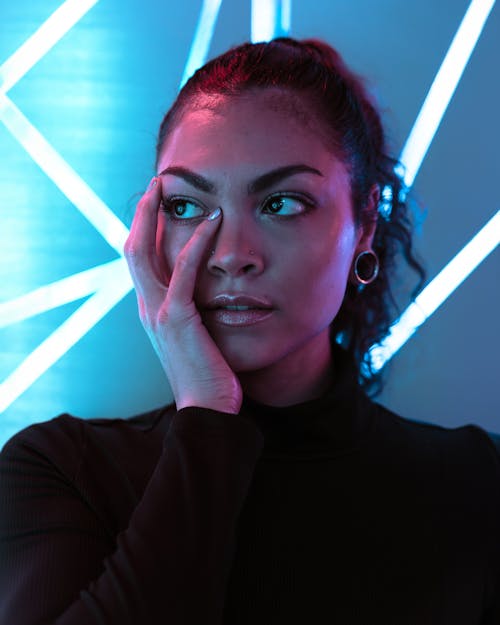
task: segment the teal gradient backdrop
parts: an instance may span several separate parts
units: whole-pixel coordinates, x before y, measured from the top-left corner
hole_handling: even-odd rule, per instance
[[[191,47],[202,1],[125,3],[114,0],[99,0],[7,93],[11,101],[122,222],[129,226],[137,200],[153,173],[155,134],[162,117],[177,91]],[[498,249],[492,253],[393,359],[388,386],[379,400],[406,417],[450,425],[474,422],[491,431],[500,431],[499,366],[500,258]],[[500,53],[500,7],[495,5],[416,180],[415,190],[427,214],[416,242],[431,279],[500,208],[497,180],[500,175],[500,83],[497,76]],[[401,150],[429,88],[469,3],[463,0],[409,3],[386,0],[317,1],[291,0],[291,35],[298,37],[323,37],[337,47],[356,70],[367,77],[382,106],[396,155]],[[168,384],[138,320],[134,293],[129,292],[116,306],[0,414],[0,446],[17,430],[65,411],[84,417],[125,417],[172,400]],[[46,174],[0,121],[0,305],[38,288],[118,258],[117,253]],[[84,302],[89,295],[0,328],[0,382],[8,377],[30,353]],[[0,5],[0,66],[64,3],[60,0],[38,2],[22,0]],[[223,1],[209,50],[209,57],[251,38],[251,1]]]

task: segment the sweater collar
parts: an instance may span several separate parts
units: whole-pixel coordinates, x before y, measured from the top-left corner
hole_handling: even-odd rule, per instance
[[[328,390],[323,396],[309,401],[284,407],[274,407],[259,403],[248,397],[244,397],[241,414],[255,422],[264,436],[264,454],[272,453],[308,455],[336,453],[356,447],[371,429],[372,402],[368,399],[358,384],[354,364],[346,352],[340,346],[335,346],[333,355],[335,372]]]

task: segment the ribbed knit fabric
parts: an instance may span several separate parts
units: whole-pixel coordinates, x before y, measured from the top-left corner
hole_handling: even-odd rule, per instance
[[[324,397],[289,408],[271,408],[246,399],[239,416],[188,407],[176,413],[174,405],[128,420],[81,420],[67,415],[27,428],[11,439],[0,454],[0,625],[277,625],[295,623],[319,625],[500,625],[500,460],[488,435],[475,425],[450,430],[403,419],[367,399],[357,386],[351,368],[342,356],[336,357],[337,379]]]

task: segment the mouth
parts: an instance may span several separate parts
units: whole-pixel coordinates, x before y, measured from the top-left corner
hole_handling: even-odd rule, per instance
[[[243,293],[238,293],[230,294],[226,293],[224,294],[219,294],[212,298],[202,307],[208,310],[212,310],[221,309],[237,311],[243,310],[254,309],[271,310],[273,307],[269,301],[265,298]]]
[[[249,306],[239,305],[230,305],[226,306],[221,306],[211,310],[223,310],[234,311],[255,310],[267,310],[263,308]]]
[[[223,326],[236,326],[240,327],[252,325],[262,322],[271,316],[275,310],[266,299],[245,294],[220,294],[210,300],[203,309],[204,315],[207,320]]]
[[[251,326],[264,321],[270,317],[274,313],[273,309],[269,309],[242,307],[220,307],[222,308],[207,309],[203,314],[205,322],[209,324],[214,324],[222,326],[240,327]]]

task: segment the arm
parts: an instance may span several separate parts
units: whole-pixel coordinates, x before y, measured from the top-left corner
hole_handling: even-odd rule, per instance
[[[205,409],[185,408],[177,413],[164,440],[162,453],[151,479],[124,532],[110,541],[96,515],[61,469],[54,465],[43,450],[33,444],[36,427],[13,438],[0,457],[0,623],[22,625],[126,625],[215,624],[221,622],[226,584],[233,554],[236,522],[262,445],[261,435],[252,422],[239,416]],[[81,441],[59,440],[68,447],[61,452],[69,459],[73,455],[75,468],[80,463],[76,453]]]
[[[19,625],[136,624],[141,625],[218,623],[221,619],[225,583],[231,559],[235,521],[245,496],[262,441],[254,425],[238,416],[242,398],[241,386],[203,324],[193,298],[197,274],[209,244],[221,222],[221,210],[199,224],[177,258],[170,276],[159,270],[163,259],[155,253],[162,180],[156,178],[140,201],[125,250],[136,291],[141,319],[168,377],[179,410],[164,441],[163,454],[139,505],[133,514],[128,528],[116,538],[106,536],[102,525],[75,488],[75,482],[51,461],[53,449],[34,449],[18,438],[5,450],[2,483],[3,544],[5,549],[1,566],[2,622]],[[80,458],[83,445],[77,445],[73,454]],[[53,514],[47,518],[47,507]]]

